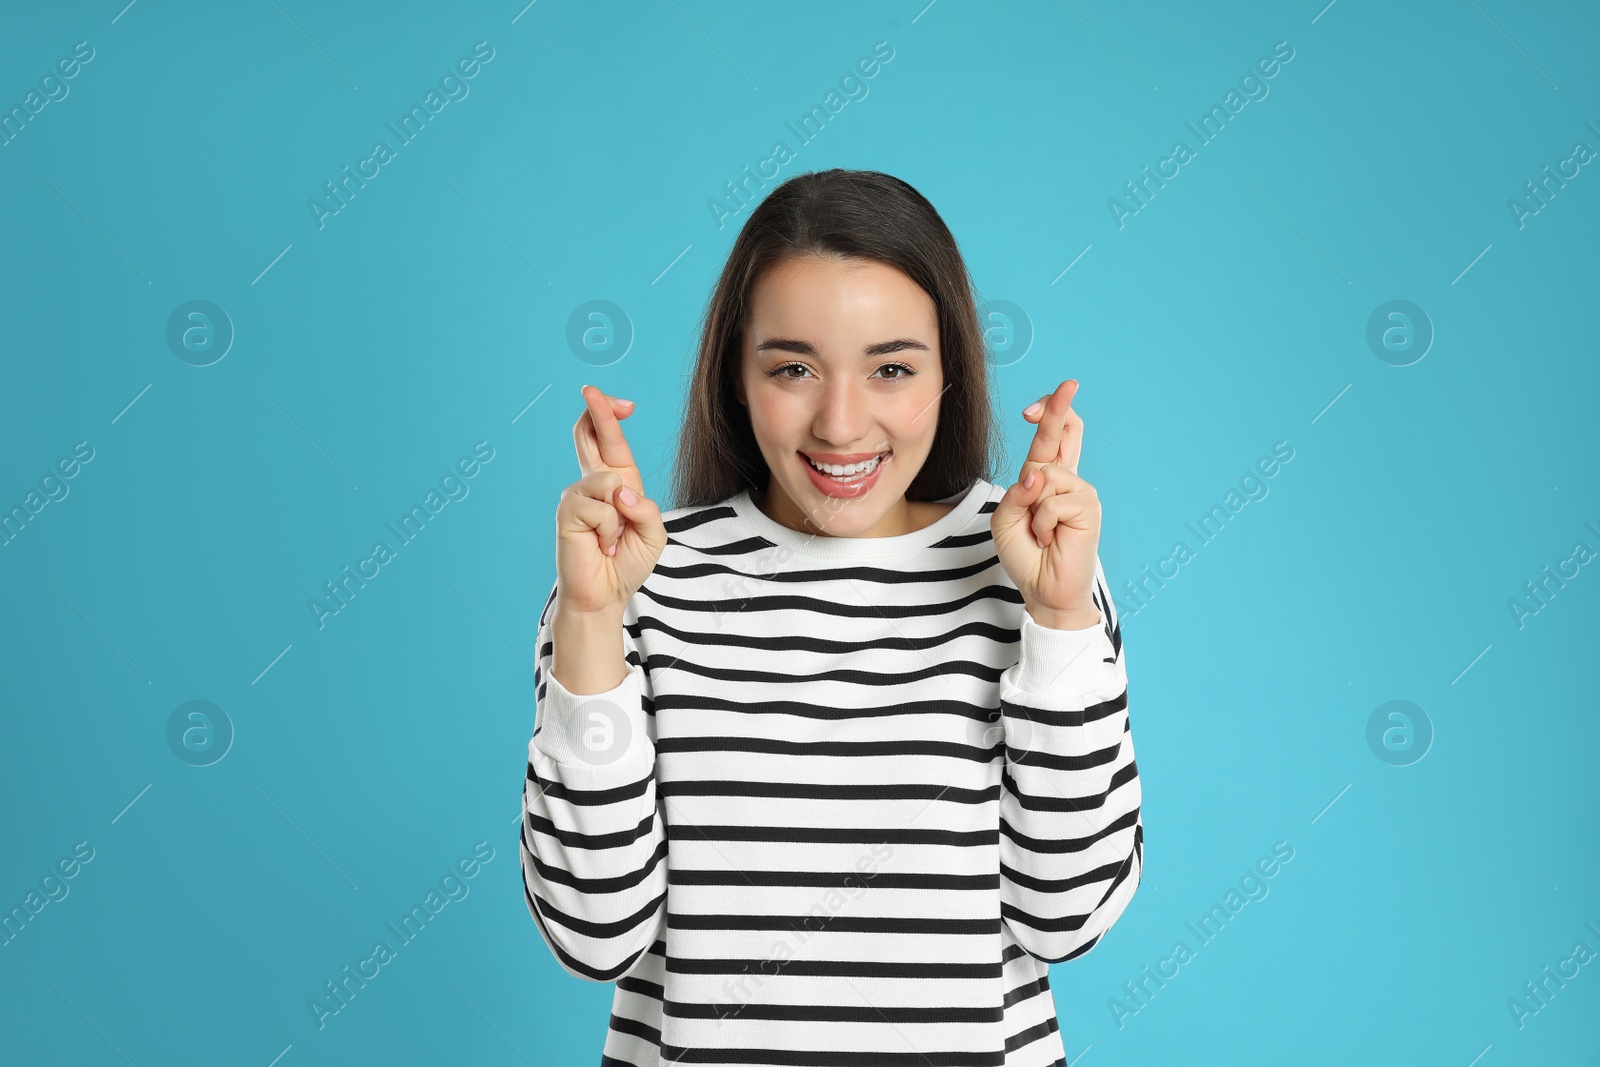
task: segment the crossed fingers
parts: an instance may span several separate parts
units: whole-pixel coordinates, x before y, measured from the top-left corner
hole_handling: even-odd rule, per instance
[[[1053,533],[1059,523],[1078,529],[1090,529],[1100,506],[1097,492],[1091,484],[1061,464],[1051,462],[1034,467],[1035,477],[1045,479],[1042,487],[1036,481],[1029,491],[1035,493],[1035,502],[1031,507],[1030,528],[1040,546],[1047,547],[1054,541]]]
[[[1045,464],[1057,464],[1076,476],[1081,456],[1084,432],[1084,420],[1070,407],[1079,387],[1078,381],[1070,379],[1061,383],[1054,392],[1038,401],[1042,406],[1035,434],[1024,462],[1023,477],[1030,467]]]

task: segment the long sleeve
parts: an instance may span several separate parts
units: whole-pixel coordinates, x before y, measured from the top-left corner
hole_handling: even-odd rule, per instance
[[[1046,963],[1062,962],[1088,953],[1126,908],[1142,876],[1141,794],[1127,712],[1127,687],[1121,632],[1098,557],[1094,597],[1102,622],[1081,630],[1056,630],[1038,625],[1023,609],[1019,662],[1002,673],[999,704],[1007,743],[1000,804],[1001,907],[1003,920],[1023,949]]]
[[[520,849],[526,903],[545,942],[567,973],[588,980],[610,983],[628,972],[660,936],[664,927],[667,878],[665,810],[658,808],[654,717],[645,711],[654,708],[648,673],[627,627],[637,623],[633,602],[627,606],[622,636],[628,673],[620,684],[604,694],[572,695],[552,674],[553,646],[551,631],[557,590],[553,588],[540,619],[535,674],[537,721],[528,749]]]

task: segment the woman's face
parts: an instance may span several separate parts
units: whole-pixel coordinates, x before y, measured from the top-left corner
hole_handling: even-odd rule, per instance
[[[761,502],[764,513],[792,529],[838,536],[890,536],[916,529],[904,494],[929,454],[938,424],[943,381],[937,314],[932,298],[901,271],[875,260],[811,257],[784,259],[755,281],[735,394],[748,408],[754,434],[772,477]],[[857,482],[832,478],[816,470],[806,457],[844,465],[885,456]]]

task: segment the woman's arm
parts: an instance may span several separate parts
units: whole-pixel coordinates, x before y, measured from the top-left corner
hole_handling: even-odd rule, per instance
[[[529,745],[520,847],[526,903],[544,940],[567,973],[598,982],[614,981],[629,971],[660,936],[664,925],[667,876],[665,812],[658,807],[655,772],[655,727],[649,677],[624,623],[632,616],[632,603],[615,621],[561,617],[554,587],[540,619],[535,673],[537,724]],[[560,670],[553,671],[558,641]]]
[[[1126,679],[1120,627],[1097,556],[1094,599],[1103,621],[1080,631],[1040,627],[1024,609],[1019,662],[1002,675],[999,698],[1006,739],[1006,761],[1000,798],[1001,907],[1003,920],[1024,949],[1043,962],[1060,962],[1088,953],[1124,910],[1142,877],[1141,791],[1127,714]]]

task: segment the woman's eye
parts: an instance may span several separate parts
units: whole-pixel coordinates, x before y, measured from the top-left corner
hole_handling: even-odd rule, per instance
[[[883,380],[896,381],[914,376],[916,372],[908,365],[900,363],[891,363],[879,368],[879,373],[892,370],[899,372],[892,375],[885,375]],[[768,377],[788,377],[792,380],[799,380],[803,375],[785,373],[792,370],[809,371],[804,365],[795,363],[781,365],[768,372]]]

